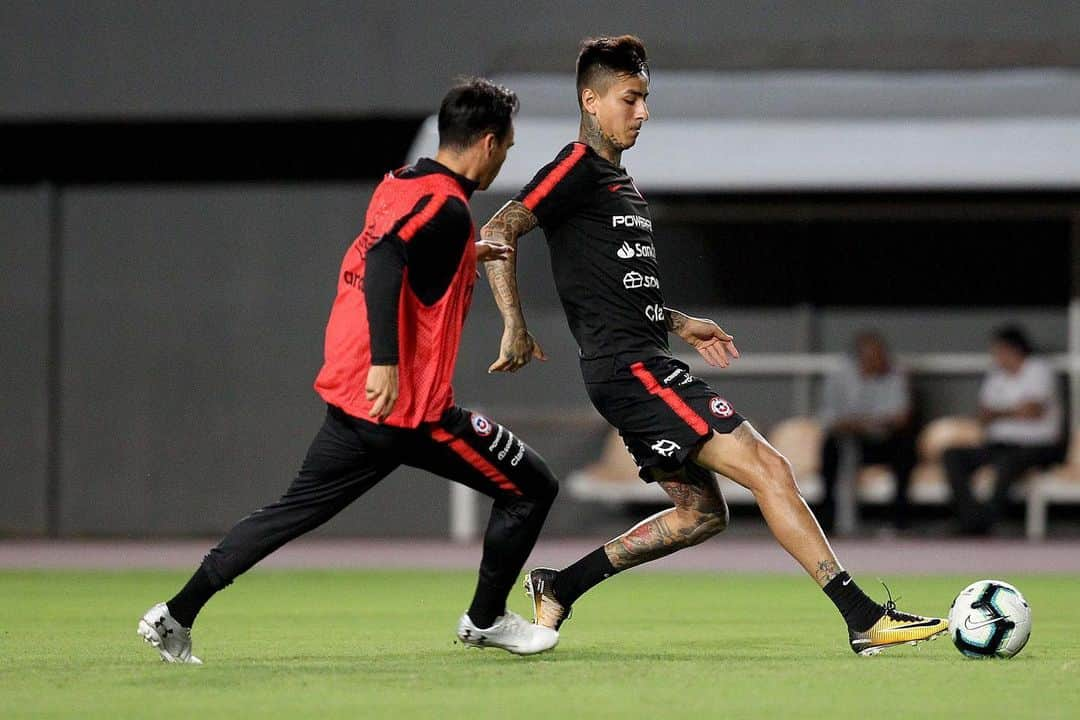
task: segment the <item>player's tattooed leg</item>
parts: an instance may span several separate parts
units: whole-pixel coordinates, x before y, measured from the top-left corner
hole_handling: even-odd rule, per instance
[[[683,548],[698,544],[724,530],[728,522],[728,509],[712,474],[700,471],[688,473],[681,469],[673,473],[663,473],[664,478],[657,481],[674,501],[675,507],[661,512],[645,520],[605,545],[605,553],[613,566],[621,570],[660,558]]]
[[[840,574],[843,570],[834,559],[826,559],[817,562],[816,576],[820,584],[824,585]]]

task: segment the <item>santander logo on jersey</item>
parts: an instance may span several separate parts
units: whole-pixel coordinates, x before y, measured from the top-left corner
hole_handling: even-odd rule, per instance
[[[624,241],[616,252],[617,256],[622,259],[628,259],[645,257],[648,258],[656,258],[655,250],[651,244],[641,243],[635,243],[632,245],[628,242]]]

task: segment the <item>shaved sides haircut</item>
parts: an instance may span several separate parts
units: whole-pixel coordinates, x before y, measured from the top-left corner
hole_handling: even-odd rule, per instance
[[[649,69],[645,47],[641,39],[633,35],[622,35],[615,37],[586,38],[582,43],[576,66],[576,83],[579,106],[580,108],[582,91],[586,86],[603,95],[613,79],[623,76],[648,75]]]

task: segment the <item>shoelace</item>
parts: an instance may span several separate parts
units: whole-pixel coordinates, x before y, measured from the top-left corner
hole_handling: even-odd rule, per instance
[[[883,586],[889,598],[884,605],[885,612],[893,620],[904,622],[914,622],[922,619],[921,617],[906,613],[898,610],[896,603],[893,598],[890,589],[884,581],[879,579],[879,581]],[[898,597],[897,599],[903,599]]]

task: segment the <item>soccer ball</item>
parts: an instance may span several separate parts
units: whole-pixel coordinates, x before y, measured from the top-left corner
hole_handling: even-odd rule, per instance
[[[967,586],[953,601],[948,617],[950,634],[954,644],[961,653],[970,658],[1009,658],[1019,653],[1027,643],[1031,633],[1031,612],[1028,604],[1017,588],[1005,582],[997,580],[982,580]]]

